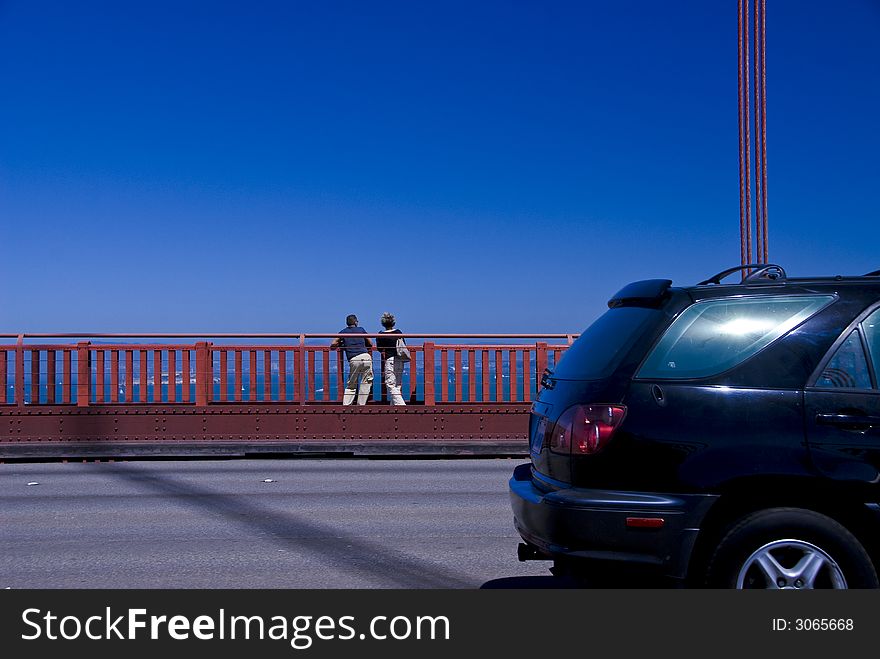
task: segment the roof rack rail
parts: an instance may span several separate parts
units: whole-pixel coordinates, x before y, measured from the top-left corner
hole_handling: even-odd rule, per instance
[[[740,283],[744,283],[764,279],[774,281],[787,278],[785,271],[781,266],[773,264],[758,264],[747,264],[734,267],[718,273],[712,277],[698,283],[697,285],[704,285],[713,284],[720,285],[722,279],[735,272],[751,269],[755,269],[755,271],[743,277]]]

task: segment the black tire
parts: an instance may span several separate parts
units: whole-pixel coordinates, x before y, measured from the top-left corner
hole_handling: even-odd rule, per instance
[[[733,523],[722,537],[709,561],[706,573],[706,586],[716,588],[878,588],[878,577],[870,557],[856,537],[834,519],[810,510],[794,508],[771,508],[752,513]]]

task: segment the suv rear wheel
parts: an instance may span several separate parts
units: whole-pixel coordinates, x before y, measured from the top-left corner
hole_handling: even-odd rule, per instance
[[[733,523],[718,545],[709,562],[706,581],[708,586],[724,588],[808,589],[829,588],[878,588],[878,577],[871,559],[858,539],[837,521],[814,511],[794,508],[771,508],[752,513]]]

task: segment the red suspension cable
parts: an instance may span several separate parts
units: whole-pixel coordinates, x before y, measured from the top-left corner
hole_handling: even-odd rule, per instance
[[[762,171],[762,212],[763,262],[769,262],[767,225],[768,227],[767,204],[767,156],[766,133],[766,60],[765,56],[766,50],[766,23],[765,18],[766,0],[761,0],[761,117],[762,127],[761,131]]]
[[[744,146],[744,128],[743,124],[744,116],[743,63],[744,59],[743,40],[743,0],[738,0],[738,109],[739,155],[740,212],[741,264],[745,265],[751,262],[750,257],[746,250],[746,233],[747,219],[745,215]],[[744,277],[747,272],[743,271]]]
[[[754,0],[754,19],[750,14],[750,0],[738,0],[738,127],[740,152],[739,157],[741,260],[743,265],[753,262],[754,250],[754,262],[765,263],[769,262],[768,236],[767,187],[766,90],[766,0]],[[754,225],[752,209],[752,162],[754,162]],[[751,249],[753,230],[755,238],[755,250]],[[750,81],[754,73],[754,92]],[[751,53],[752,46],[754,50],[754,66]],[[751,105],[754,99],[754,121]],[[754,130],[754,146],[752,146],[752,130]]]

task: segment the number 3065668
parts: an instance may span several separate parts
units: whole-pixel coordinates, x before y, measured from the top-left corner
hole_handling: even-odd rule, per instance
[[[807,618],[803,619],[798,619],[794,620],[793,628],[798,631],[846,631],[854,629],[854,623],[853,619],[817,618]]]

